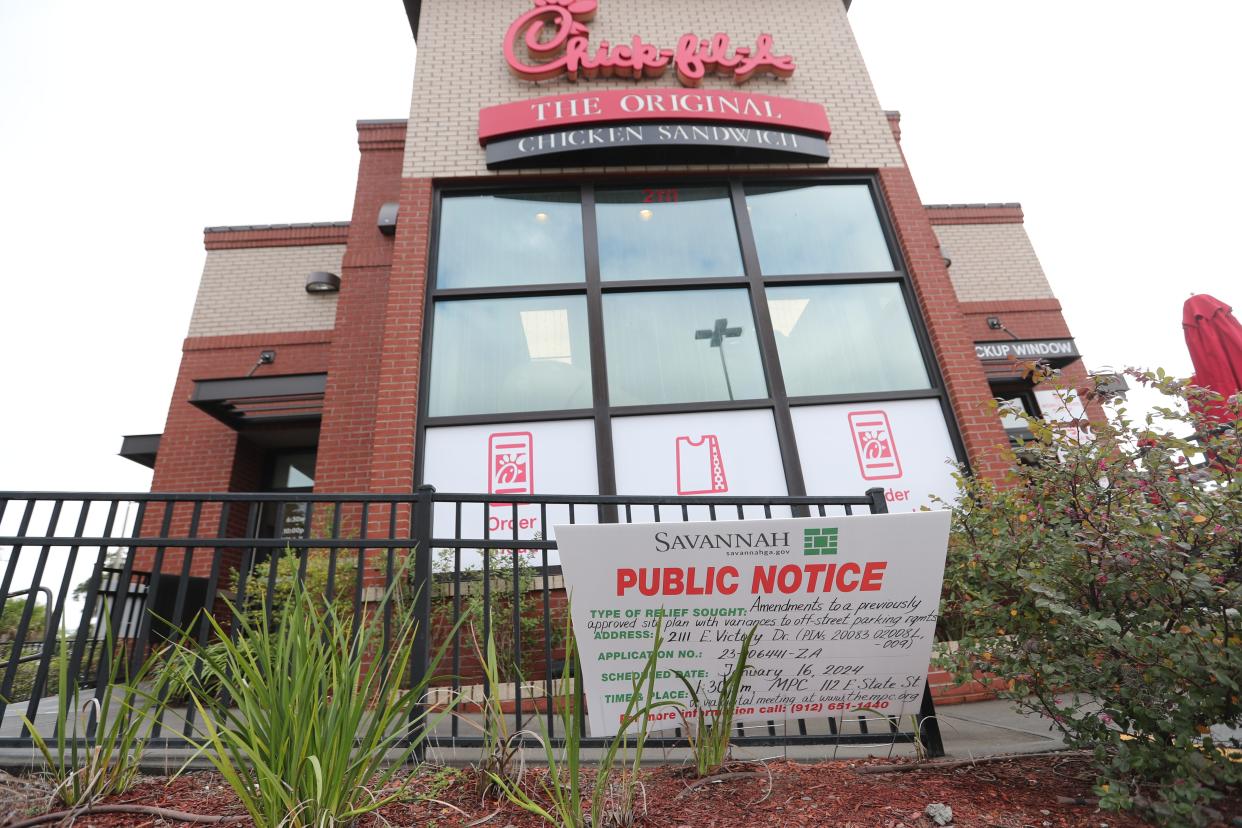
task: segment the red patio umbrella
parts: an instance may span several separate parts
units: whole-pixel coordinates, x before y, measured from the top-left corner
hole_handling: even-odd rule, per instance
[[[1195,369],[1194,384],[1210,389],[1228,398],[1242,391],[1242,324],[1233,316],[1231,307],[1206,293],[1193,296],[1184,303],[1183,328],[1189,352]],[[1219,422],[1226,423],[1234,420],[1224,405],[1209,405],[1203,413]]]

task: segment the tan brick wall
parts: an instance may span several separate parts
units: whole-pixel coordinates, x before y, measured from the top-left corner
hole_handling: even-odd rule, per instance
[[[592,41],[627,42],[635,34],[658,46],[674,48],[680,35],[691,31],[703,37],[724,31],[736,45],[752,45],[759,33],[773,34],[776,53],[793,55],[798,67],[789,80],[758,76],[741,87],[744,91],[782,96],[825,105],[833,128],[831,168],[903,167],[902,157],[866,70],[841,0],[600,0],[599,12],[590,24]],[[563,77],[535,84],[512,77],[503,55],[503,38],[511,22],[531,7],[530,0],[424,0],[403,176],[409,178],[489,175],[477,137],[477,114],[481,108],[524,99],[579,91],[584,88],[634,88],[635,81],[617,78],[578,81],[576,85]],[[671,67],[662,78],[641,80],[643,87],[680,87]],[[822,169],[824,165],[766,165],[736,167],[740,169]],[[713,76],[704,80],[704,88],[735,88],[729,77]],[[661,171],[687,169],[675,166],[609,167],[613,171]],[[528,174],[596,172],[601,168],[542,169]],[[698,165],[693,169],[726,169],[730,167]]]
[[[1023,225],[1016,223],[1001,224],[957,225],[939,225],[934,228],[944,254],[953,260],[949,272],[959,302],[1053,298],[1053,293]]]
[[[312,271],[327,271],[340,274],[345,245],[317,245],[213,250],[208,252],[188,333],[192,337],[292,331],[333,329],[338,295],[310,295],[305,290],[305,278]]]

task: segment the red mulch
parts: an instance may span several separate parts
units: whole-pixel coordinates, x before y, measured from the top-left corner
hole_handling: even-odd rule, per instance
[[[1015,759],[969,767],[882,774],[861,774],[854,768],[888,761],[830,762],[811,765],[777,761],[767,764],[772,776],[770,793],[766,771],[761,778],[732,778],[706,784],[682,795],[690,781],[679,767],[666,766],[653,769],[644,777],[649,811],[640,825],[649,828],[756,828],[764,825],[785,828],[927,828],[934,823],[922,814],[927,804],[941,802],[952,807],[955,827],[1062,828],[1078,827],[1139,828],[1150,825],[1133,816],[1099,812],[1094,806],[1058,804],[1057,797],[1092,797],[1090,768],[1082,758],[1068,754]],[[478,802],[474,772],[423,768],[403,800],[383,808],[382,819],[372,816],[361,821],[360,828],[390,826],[461,826],[500,809],[485,825],[489,828],[533,828],[544,824],[512,805]],[[113,802],[163,806],[201,814],[240,814],[238,802],[214,773],[195,773],[171,781],[147,779]],[[78,818],[75,826],[143,828],[185,824],[131,815],[100,815]],[[1227,817],[1242,814],[1242,802],[1231,802]],[[526,781],[535,789],[540,770],[530,770]],[[456,808],[419,798],[431,796]],[[249,827],[249,820],[230,824]],[[756,770],[751,766],[732,770]]]

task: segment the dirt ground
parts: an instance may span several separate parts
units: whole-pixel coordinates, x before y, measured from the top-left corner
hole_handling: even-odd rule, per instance
[[[927,804],[941,803],[952,807],[953,825],[963,828],[1035,828],[1077,826],[1124,828],[1150,825],[1133,816],[1101,812],[1090,803],[1092,778],[1086,761],[1072,754],[1020,758],[965,767],[882,773],[859,772],[864,768],[878,770],[887,760],[806,764],[783,762],[733,767],[726,777],[695,786],[680,768],[666,766],[652,769],[645,775],[646,817],[637,824],[651,828],[756,828],[761,825],[788,828],[926,828],[935,824],[924,813]],[[473,770],[424,766],[401,800],[362,820],[359,828],[485,825],[496,828],[533,828],[544,823],[509,803],[480,802]],[[160,806],[205,815],[241,814],[237,800],[214,773],[194,773],[171,781],[150,777],[111,802]],[[0,826],[12,825],[24,816],[43,811],[29,780],[0,779],[9,796],[0,795]],[[121,814],[78,817],[75,826],[132,826],[143,828],[188,824],[147,816]],[[1242,802],[1227,805],[1224,826],[1242,813]],[[529,770],[526,783],[537,790],[540,770]],[[1070,804],[1057,798],[1078,798],[1085,804]],[[249,827],[248,819],[227,824]]]

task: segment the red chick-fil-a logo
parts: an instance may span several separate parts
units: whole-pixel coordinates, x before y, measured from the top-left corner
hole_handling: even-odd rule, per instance
[[[522,79],[536,81],[567,75],[570,79],[604,77],[640,78],[661,76],[671,63],[683,85],[697,88],[709,72],[733,76],[736,83],[743,83],[757,74],[768,74],[785,79],[793,74],[796,66],[791,55],[773,55],[773,37],[768,34],[760,34],[754,47],[731,47],[729,35],[718,33],[707,39],[690,33],[682,35],[675,49],[657,47],[635,35],[628,44],[611,44],[605,40],[592,47],[586,22],[594,17],[598,7],[598,0],[534,0],[535,7],[518,17],[509,27],[504,44],[505,57],[513,73]]]

